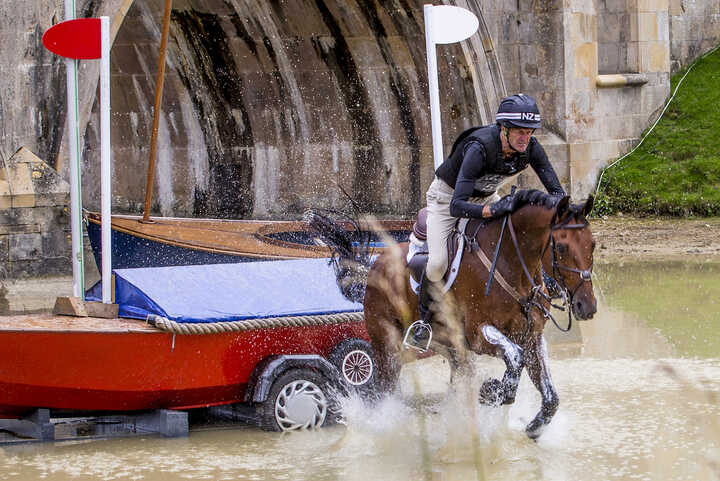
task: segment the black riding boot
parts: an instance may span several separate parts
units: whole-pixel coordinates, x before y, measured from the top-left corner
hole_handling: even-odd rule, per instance
[[[423,272],[420,283],[418,295],[418,307],[420,318],[409,327],[405,337],[404,345],[422,351],[427,350],[432,334],[432,329],[431,325],[432,317],[431,305],[433,301],[432,294],[432,281],[428,280]]]

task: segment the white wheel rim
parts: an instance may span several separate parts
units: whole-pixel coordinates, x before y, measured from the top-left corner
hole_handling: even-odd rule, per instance
[[[373,362],[369,354],[363,350],[354,350],[347,354],[344,358],[341,366],[343,378],[352,385],[358,386],[367,383],[371,378],[373,371]]]
[[[275,418],[282,431],[293,431],[318,428],[323,424],[327,413],[327,401],[325,395],[317,385],[307,380],[297,380],[286,385],[280,392],[275,403]]]

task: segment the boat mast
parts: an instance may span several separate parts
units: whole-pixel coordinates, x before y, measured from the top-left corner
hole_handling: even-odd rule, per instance
[[[163,93],[166,56],[170,18],[172,7],[172,0],[165,0],[159,60],[156,84],[156,90],[152,131],[147,176],[145,201],[143,218],[141,222],[146,223],[153,222],[149,219],[151,206],[154,181],[155,162],[157,151],[157,143],[159,120]]]

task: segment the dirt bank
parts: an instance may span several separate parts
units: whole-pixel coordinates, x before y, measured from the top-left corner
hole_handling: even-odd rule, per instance
[[[710,256],[720,260],[720,218],[692,219],[674,219],[638,218],[622,216],[593,219],[590,225],[597,243],[595,254],[596,260],[605,261],[628,258],[647,259],[684,259],[691,258],[701,260]]]

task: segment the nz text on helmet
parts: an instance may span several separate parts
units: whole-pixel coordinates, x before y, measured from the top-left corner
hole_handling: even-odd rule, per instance
[[[530,128],[535,129],[540,128],[541,122],[541,118],[537,104],[533,98],[527,95],[522,94],[518,94],[503,99],[500,104],[496,116],[496,122],[506,127]]]

